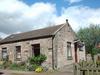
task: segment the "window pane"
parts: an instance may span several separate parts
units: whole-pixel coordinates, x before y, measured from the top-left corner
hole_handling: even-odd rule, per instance
[[[79,47],[79,51],[83,51],[83,47]]]
[[[21,46],[16,46],[16,58],[17,60],[21,60]]]
[[[67,42],[67,59],[70,60],[72,59],[72,55],[71,46],[71,42]]]
[[[7,54],[8,56],[7,52],[7,48],[2,48],[2,59],[5,59],[3,60],[7,59]]]

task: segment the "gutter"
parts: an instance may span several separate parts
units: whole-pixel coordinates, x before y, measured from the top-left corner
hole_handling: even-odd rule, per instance
[[[14,40],[6,41],[1,40],[0,43],[0,45],[4,44],[8,44],[13,43],[26,41],[30,40],[34,40],[47,38],[54,36],[52,35],[47,35],[49,36],[44,36],[31,38],[25,39]]]
[[[52,36],[52,68],[55,69],[54,66],[55,65],[54,62],[54,56],[53,45],[53,41],[55,36],[56,35]]]

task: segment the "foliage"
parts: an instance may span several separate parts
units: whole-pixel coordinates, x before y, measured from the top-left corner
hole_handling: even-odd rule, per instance
[[[3,67],[3,65],[4,61],[0,61],[0,69],[4,68]]]
[[[30,64],[34,64],[41,65],[47,58],[45,55],[41,54],[38,56],[34,56],[29,59]]]
[[[100,61],[96,61],[97,66],[100,66]]]
[[[2,61],[7,61],[5,62],[9,61],[9,56],[7,54],[6,58],[2,59]]]
[[[13,62],[9,61],[0,61],[0,67],[1,69],[5,69],[9,67],[8,66]]]
[[[81,28],[77,33],[77,37],[78,35],[79,39],[85,42],[86,50],[86,52],[91,54],[92,56],[93,57],[96,52],[97,54],[97,49],[95,49],[97,44],[100,42],[100,26],[98,25],[90,25],[90,26],[86,28]],[[99,53],[100,53],[100,52],[99,51]]]
[[[9,67],[9,69],[16,70],[23,70],[21,71],[25,70],[25,66],[26,68],[25,64],[22,64],[22,61],[21,63],[17,63],[19,64],[15,63],[11,64]]]
[[[0,61],[0,65],[3,65],[4,61]]]
[[[100,67],[100,60],[96,60],[95,62],[91,61],[83,61],[85,60],[81,61],[78,63],[81,67],[93,66],[94,64],[96,67]]]
[[[39,73],[43,71],[43,68],[41,67],[37,67],[39,68],[36,68],[35,72]]]
[[[0,68],[2,69],[6,69],[19,70],[25,70],[26,65],[25,67],[25,63],[22,62],[18,63],[13,63],[10,61],[0,61]]]
[[[0,67],[1,69],[5,69],[8,68],[9,65],[13,63],[10,61],[5,61],[7,60],[3,61],[0,61]]]
[[[84,61],[84,60],[78,63],[76,63],[74,64],[74,73],[76,75],[82,74],[82,75],[96,75],[99,74],[100,71],[99,70],[100,70],[100,63],[98,64],[98,61],[94,62],[93,61]],[[99,61],[100,62],[100,61]],[[96,62],[97,62],[97,63]]]
[[[4,69],[8,68],[9,65],[13,63],[12,62],[7,60],[8,61],[4,61],[3,66]]]
[[[34,56],[30,58],[29,59],[30,66],[29,64],[28,68],[31,72],[32,71],[34,70],[35,72],[36,68],[40,67],[38,66],[42,66],[41,65],[47,58],[45,55],[41,54],[38,56]]]
[[[46,56],[41,54],[42,55],[36,56],[38,57],[32,56],[34,57],[29,58],[29,62],[25,62],[13,63],[12,62],[7,60],[3,61],[0,61],[0,68],[4,69],[8,68],[6,69],[18,70],[27,71],[25,70],[34,71],[40,72],[44,69],[41,67],[40,68],[41,64],[48,58]],[[29,65],[26,64],[30,63],[29,64]]]
[[[35,69],[39,66],[36,64],[32,64],[33,69],[35,72]]]
[[[20,66],[25,66],[26,64],[27,63],[23,61],[17,64]]]
[[[36,64],[31,64],[26,68],[30,71],[35,71],[35,69],[39,66]]]
[[[95,46],[92,50],[91,54],[93,55],[97,55],[95,54],[100,53],[100,49],[99,48],[95,48]]]
[[[11,64],[9,68],[12,69],[16,69],[18,66],[18,64],[14,63],[12,64]]]

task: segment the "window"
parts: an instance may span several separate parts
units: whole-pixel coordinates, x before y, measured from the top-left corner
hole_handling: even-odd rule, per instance
[[[83,47],[79,47],[79,51],[83,51]]]
[[[7,48],[2,48],[2,58],[3,60],[7,60],[8,59]]]
[[[16,60],[21,60],[21,46],[16,46]]]
[[[72,60],[72,53],[71,46],[71,42],[67,42],[67,58],[68,60]]]
[[[84,43],[83,42],[79,42],[78,45],[79,51],[83,51],[84,49],[83,50],[84,46]]]

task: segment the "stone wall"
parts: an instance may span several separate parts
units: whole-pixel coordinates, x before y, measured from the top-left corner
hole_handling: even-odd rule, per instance
[[[75,62],[75,52],[74,45],[74,41],[76,38],[76,36],[72,29],[69,25],[65,23],[64,27],[63,25],[61,29],[57,31],[56,35],[52,38],[46,38],[33,40],[18,42],[14,43],[4,44],[0,45],[0,56],[1,58],[1,54],[2,48],[7,47],[9,58],[9,60],[13,61],[11,62],[16,62],[15,59],[15,46],[21,46],[21,55],[22,61],[24,61],[28,58],[26,57],[31,57],[32,55],[32,46],[30,45],[35,44],[39,44],[40,42],[40,51],[41,53],[46,55],[47,56],[47,60],[46,61],[43,65],[47,65],[50,69],[51,68],[54,66],[54,68],[58,68],[63,67],[63,66],[73,64],[71,63]],[[72,58],[72,60],[68,60],[67,57],[67,42],[71,42]],[[84,57],[85,53],[86,52],[79,52],[79,50],[77,54],[78,56],[78,62],[80,58],[81,60],[83,57],[81,59],[80,55],[81,57],[82,53]],[[27,52],[27,54],[24,53]],[[53,50],[52,48],[53,45]]]
[[[78,47],[78,62],[82,60],[86,60],[86,55],[85,46],[84,44],[83,49],[81,52]]]
[[[9,56],[9,60],[13,61],[11,62],[16,62],[15,57],[15,46],[21,46],[21,60],[24,61],[28,58],[26,57],[31,57],[32,55],[32,46],[30,45],[35,44],[40,44],[40,53],[45,54],[47,56],[47,60],[46,60],[45,64],[48,64],[48,67],[52,67],[52,38],[46,38],[42,39],[32,40],[19,42],[6,44],[0,45],[0,58],[2,54],[1,51],[2,53],[2,48],[7,47],[7,51]],[[27,54],[25,53],[27,50]]]
[[[75,33],[72,31],[72,29],[70,28],[71,27],[66,24],[61,28],[61,30],[58,31],[58,33],[56,35],[53,41],[53,45],[54,46],[53,49],[56,54],[54,54],[54,56],[55,58],[54,58],[55,63],[56,64],[55,67],[59,68],[69,64],[68,65],[73,63],[75,59],[75,57],[74,57],[74,39],[77,38],[75,37]],[[67,59],[67,42],[71,42],[72,57],[74,58],[72,60],[69,60]],[[56,55],[57,54],[57,55]]]
[[[76,35],[75,34],[70,26],[71,25],[66,24],[58,31],[53,40],[53,50],[54,54],[53,52],[54,58],[54,64],[55,68],[65,67],[63,66],[67,65],[72,65],[75,61],[75,55],[74,40],[76,39]],[[85,61],[85,46],[83,47],[84,49],[83,51],[79,51],[79,47],[77,50],[77,54],[78,62],[80,61],[78,60],[83,60],[84,59]],[[72,51],[71,50],[72,54],[72,60],[67,59],[67,42],[71,42],[71,49]]]

